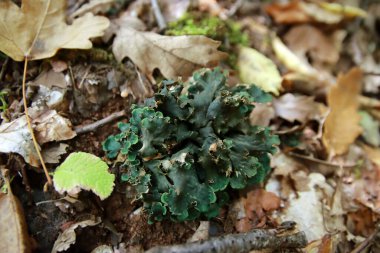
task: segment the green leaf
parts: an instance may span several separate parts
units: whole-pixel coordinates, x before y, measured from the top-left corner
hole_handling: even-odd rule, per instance
[[[55,189],[59,192],[77,193],[82,189],[87,190],[91,190],[103,200],[109,196],[113,191],[115,176],[108,172],[108,167],[106,163],[96,156],[85,152],[78,152],[74,153],[71,153],[61,165],[55,170],[53,180]]]

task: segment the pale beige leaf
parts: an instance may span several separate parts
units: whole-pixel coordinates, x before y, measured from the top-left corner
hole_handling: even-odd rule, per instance
[[[266,92],[270,92],[276,95],[278,95],[281,88],[282,79],[278,70],[276,66],[273,61],[253,48],[242,47],[239,51],[237,66],[238,66],[240,79],[244,82],[250,84],[255,84]]]
[[[84,228],[88,226],[94,226],[100,223],[101,222],[101,218],[94,218],[95,219],[91,219],[78,222],[73,224],[68,228],[61,233],[56,240],[53,246],[52,253],[56,253],[58,252],[65,251],[70,248],[70,246],[76,242],[76,236],[75,229],[79,227],[80,227]]]
[[[301,7],[305,13],[306,13],[315,20],[322,23],[331,24],[336,24],[342,21],[344,17],[344,16],[341,15],[337,13],[329,11],[320,7],[318,4],[300,2]]]
[[[72,130],[72,126],[70,121],[60,115],[54,110],[48,110],[41,113],[40,112],[36,115],[31,115],[33,118],[34,130],[37,132],[35,133],[39,144],[41,144],[53,141],[66,140],[72,139],[76,136],[76,132]]]
[[[310,66],[310,64],[302,59],[301,59],[296,55],[282,42],[280,38],[276,37],[272,40],[272,47],[278,59],[290,70],[303,75],[309,77],[315,78],[317,76],[317,72],[314,68]]]
[[[120,61],[128,57],[138,66],[143,73],[150,77],[155,69],[159,69],[164,77],[173,79],[181,76],[185,78],[191,75],[193,71],[202,66],[214,66],[217,62],[226,57],[226,54],[217,50],[220,43],[204,36],[164,36],[150,32],[141,32],[128,27],[123,27],[118,33],[113,44],[113,52],[117,60]]]
[[[1,252],[14,253],[26,253],[31,252],[27,230],[27,226],[21,204],[17,198],[13,195],[12,191],[8,188],[8,194],[0,193],[0,242]],[[8,183],[8,187],[10,186]]]
[[[109,24],[109,20],[105,17],[93,16],[93,14],[89,13],[73,21],[72,25],[65,24],[65,0],[36,0],[32,1],[22,0],[21,9],[14,3],[10,0],[1,0],[0,5],[0,35],[0,50],[16,61],[22,61],[26,57],[30,60],[47,58],[52,56],[61,48],[74,48],[87,49],[92,47],[92,43],[88,38],[101,36]]]
[[[290,93],[288,93],[273,101],[273,106],[274,104],[275,111],[278,116],[291,122],[293,122],[296,120],[302,123],[304,123],[312,119],[316,119],[320,117],[323,111],[323,105],[319,103],[315,102],[313,97],[303,96],[296,96]]]
[[[360,116],[358,112],[359,104],[359,97],[361,89],[362,76],[362,72],[359,68],[354,68],[344,75],[339,75],[337,84],[331,88],[327,95],[327,101],[330,108],[330,112],[325,121],[322,139],[325,146],[331,155],[340,155],[346,152],[350,146],[361,133],[360,120]]]
[[[365,17],[369,16],[368,15],[367,12],[359,8],[352,6],[336,3],[321,2],[317,3],[324,9],[331,12],[341,15],[342,15],[346,18]]]
[[[39,160],[33,144],[31,136],[27,126],[26,117],[23,116],[9,123],[5,123],[0,126],[0,153],[17,153],[24,157],[25,161],[31,165],[37,167],[39,164]],[[71,122],[67,119],[61,116],[54,110],[49,110],[35,113],[33,108],[30,108],[32,122],[32,126],[35,132],[39,144],[41,144],[52,141],[66,140],[75,137],[76,133],[71,128]],[[52,159],[48,159],[49,163]],[[62,149],[61,151],[58,153],[62,153]]]

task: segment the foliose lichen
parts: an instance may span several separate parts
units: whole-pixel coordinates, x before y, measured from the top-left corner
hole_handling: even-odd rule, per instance
[[[145,209],[149,214],[151,223],[167,218],[178,221],[192,220],[200,217],[211,218],[217,216],[221,207],[229,200],[228,191],[232,189],[240,189],[263,181],[270,169],[269,162],[269,154],[274,153],[279,142],[279,138],[271,134],[268,128],[249,125],[248,116],[254,108],[253,103],[268,102],[272,97],[255,86],[240,86],[230,87],[226,86],[226,76],[219,69],[198,71],[186,87],[183,82],[164,81],[160,90],[142,106],[133,106],[131,118],[128,123],[118,123],[120,133],[108,137],[102,145],[109,159],[117,158],[117,161],[124,161],[121,166],[125,169],[122,179],[135,186],[137,199],[142,200]]]

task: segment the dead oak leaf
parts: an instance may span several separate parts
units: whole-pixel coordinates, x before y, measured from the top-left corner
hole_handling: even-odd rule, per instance
[[[306,123],[308,120],[321,118],[324,107],[322,104],[315,102],[313,97],[305,96],[296,96],[290,93],[288,93],[273,101],[273,103],[276,114],[282,118],[286,119],[290,122],[294,122],[296,120],[302,123]]]
[[[37,0],[33,1],[23,0],[20,8],[10,0],[0,1],[0,51],[11,57],[14,61],[21,61],[25,59],[34,60],[52,57],[60,48],[71,48],[87,49],[93,47],[89,38],[103,35],[103,31],[109,26],[109,21],[106,17],[95,16],[89,13],[73,21],[72,25],[65,24],[65,10],[66,0]]]
[[[8,252],[27,253],[31,252],[31,249],[27,229],[27,225],[25,219],[24,214],[21,203],[13,193],[10,187],[9,179],[5,177],[8,193],[6,194],[0,192],[0,234],[1,252]]]
[[[344,75],[339,75],[337,84],[331,88],[327,95],[327,101],[330,108],[330,112],[325,121],[322,139],[325,146],[330,154],[335,155],[340,155],[346,152],[350,146],[361,133],[360,120],[361,118],[358,112],[359,104],[359,95],[361,90],[362,72],[359,68],[354,68]]]
[[[159,69],[165,78],[173,79],[179,76],[186,78],[191,75],[194,70],[202,66],[210,67],[214,65],[220,60],[228,55],[217,50],[220,43],[204,36],[164,36],[150,32],[143,32],[135,30],[129,27],[125,27],[119,30],[113,44],[113,52],[117,60],[120,61],[127,56],[139,67],[141,71],[153,80],[152,74],[155,69]]]

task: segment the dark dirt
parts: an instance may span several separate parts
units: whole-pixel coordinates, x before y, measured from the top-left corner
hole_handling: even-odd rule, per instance
[[[95,247],[105,244],[117,247],[121,242],[130,250],[146,249],[158,245],[167,245],[185,242],[194,232],[199,224],[198,222],[178,223],[166,221],[151,225],[147,224],[147,217],[140,207],[141,203],[135,202],[131,198],[127,198],[126,184],[117,179],[114,192],[107,200],[101,201],[97,196],[90,192],[80,192],[77,203],[71,203],[65,200],[59,200],[63,197],[54,192],[42,192],[46,180],[43,174],[27,168],[25,172],[28,180],[31,184],[26,188],[18,176],[12,183],[15,192],[22,202],[32,243],[35,248],[35,252],[51,252],[53,245],[59,234],[73,223],[85,220],[90,216],[101,217],[102,223],[96,226],[75,229],[77,237],[75,244],[71,246],[67,252],[91,252]],[[79,135],[73,139],[66,142],[69,146],[66,156],[71,152],[85,151],[101,157],[105,155],[100,144],[109,135],[117,131],[117,121],[99,128],[92,132]],[[71,115],[70,119],[73,123],[78,122],[85,125],[106,117],[113,112],[122,110],[129,106],[129,102],[120,98],[110,100],[100,111],[95,113],[88,119],[84,119],[78,114]],[[110,168],[114,174],[118,174],[117,168]],[[50,166],[51,170],[54,170],[54,166]],[[30,186],[30,191],[25,190]]]

